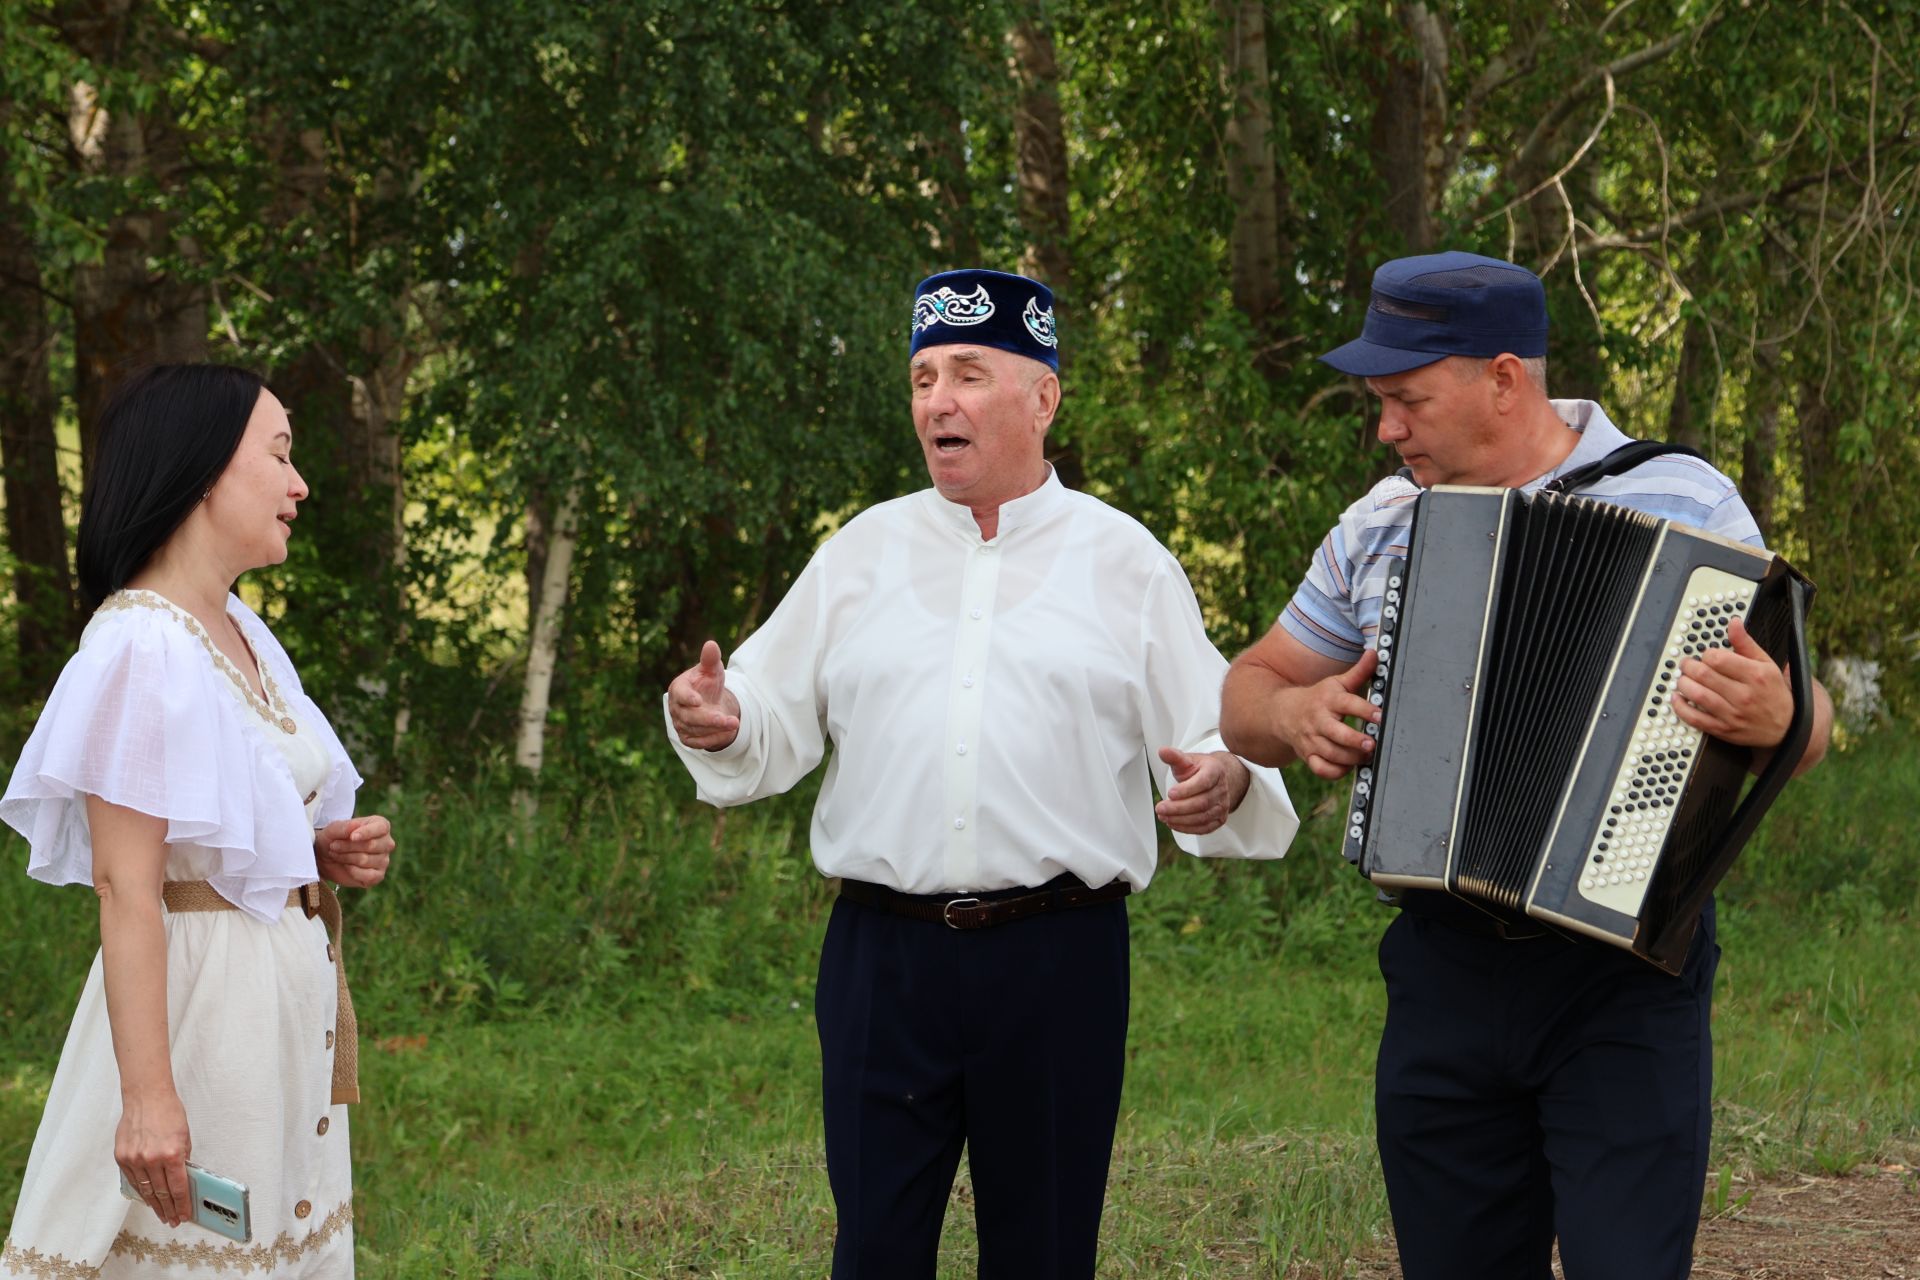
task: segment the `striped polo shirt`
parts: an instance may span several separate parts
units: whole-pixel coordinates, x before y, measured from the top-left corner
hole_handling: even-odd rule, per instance
[[[1315,553],[1306,576],[1278,620],[1280,626],[1315,652],[1347,664],[1357,660],[1377,634],[1388,561],[1406,556],[1415,500],[1421,490],[1411,479],[1398,475],[1385,479],[1345,511]],[[1707,463],[1685,455],[1664,455],[1579,490],[1582,494],[1758,547],[1764,544],[1757,524],[1729,478]],[[1581,438],[1561,465],[1520,488],[1531,493],[1564,473],[1597,461],[1629,441],[1595,402],[1583,400],[1552,400],[1554,410]]]

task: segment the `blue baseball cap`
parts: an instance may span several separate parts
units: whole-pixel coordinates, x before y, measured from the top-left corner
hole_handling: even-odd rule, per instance
[[[916,290],[910,338],[910,356],[929,346],[963,343],[1002,349],[1043,362],[1057,372],[1059,365],[1053,294],[1046,285],[1024,276],[981,269],[962,269],[935,274],[920,282]]]
[[[1528,358],[1547,354],[1548,322],[1544,289],[1535,273],[1509,262],[1459,251],[1391,260],[1376,270],[1362,336],[1318,358],[1339,371],[1359,377],[1378,377],[1409,371],[1454,355],[1488,358],[1506,353]]]

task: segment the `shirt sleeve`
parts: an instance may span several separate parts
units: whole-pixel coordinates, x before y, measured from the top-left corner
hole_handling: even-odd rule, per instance
[[[1173,785],[1172,769],[1157,757],[1159,747],[1170,745],[1190,754],[1227,750],[1219,734],[1220,692],[1228,664],[1206,636],[1198,604],[1183,570],[1171,554],[1161,551],[1163,561],[1150,581],[1142,616],[1144,668],[1142,695],[1142,720],[1151,771],[1162,795]],[[1300,825],[1278,770],[1243,761],[1251,777],[1246,797],[1221,828],[1202,836],[1174,832],[1176,845],[1195,856],[1271,859],[1284,856]]]
[[[1303,580],[1277,621],[1279,626],[1314,652],[1346,664],[1358,661],[1378,627],[1379,563],[1407,553],[1412,509],[1420,491],[1411,482],[1392,477],[1347,509],[1316,550]]]
[[[92,882],[92,845],[86,803],[89,795],[166,822],[165,844],[193,844],[217,853],[217,869],[206,877],[223,897],[264,921],[278,919],[289,890],[316,878],[312,828],[284,760],[262,735],[241,727],[239,705],[185,631],[140,609],[126,614],[95,623],[57,682],[0,800],[0,818],[28,839],[30,876],[53,885]]]
[[[733,743],[713,752],[686,746],[674,730],[666,695],[661,699],[668,740],[695,781],[698,800],[720,807],[736,806],[786,791],[821,762],[826,746],[826,708],[820,673],[828,644],[823,593],[827,575],[821,564],[828,548],[818,551],[764,625],[739,645],[725,671],[726,687],[740,703],[740,730]]]
[[[1727,493],[1714,507],[1704,527],[1708,532],[1758,548],[1765,549],[1764,538],[1751,512],[1738,492],[1729,486]]]

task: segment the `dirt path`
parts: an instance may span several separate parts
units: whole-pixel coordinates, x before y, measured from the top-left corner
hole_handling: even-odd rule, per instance
[[[1845,1177],[1799,1176],[1749,1187],[1735,1182],[1728,1199],[1739,1206],[1701,1223],[1692,1280],[1920,1280],[1920,1171],[1901,1165],[1865,1165]],[[1348,1274],[1372,1280],[1399,1280],[1401,1272],[1390,1256],[1360,1265]]]
[[[1707,1280],[1920,1280],[1920,1181],[1912,1167],[1868,1165],[1843,1178],[1805,1176],[1752,1188],[1753,1197],[1738,1209],[1703,1223],[1696,1247],[1695,1278]],[[1736,1201],[1746,1190],[1736,1186],[1732,1194]]]

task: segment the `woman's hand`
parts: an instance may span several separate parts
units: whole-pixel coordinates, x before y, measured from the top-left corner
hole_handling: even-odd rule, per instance
[[[115,1159],[129,1182],[147,1205],[172,1228],[191,1218],[192,1202],[185,1163],[192,1151],[186,1113],[176,1091],[168,1088],[123,1092],[122,1114],[115,1136]]]
[[[342,887],[369,888],[383,880],[396,846],[388,819],[379,814],[336,821],[316,833],[315,850],[319,874]]]

